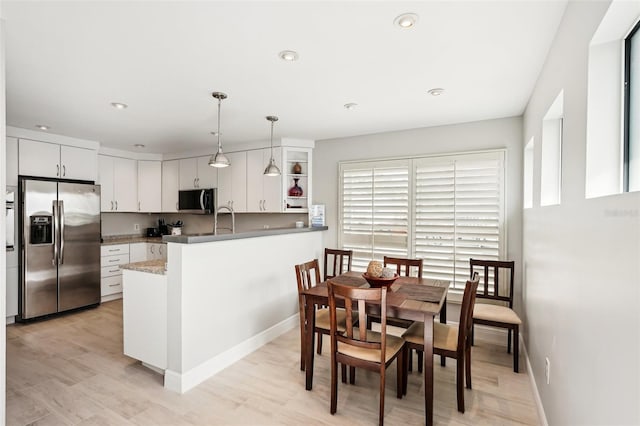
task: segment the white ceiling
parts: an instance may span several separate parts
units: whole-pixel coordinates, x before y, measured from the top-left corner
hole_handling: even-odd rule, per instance
[[[167,153],[199,149],[215,144],[216,102],[209,93],[222,90],[230,96],[222,104],[222,144],[268,139],[269,125],[264,116],[279,115],[274,137],[301,137],[315,140],[520,115],[527,102],[563,14],[567,1],[533,1],[365,2],[361,1],[155,2],[109,1],[105,2],[3,1],[2,10],[6,26],[7,124],[32,130],[36,124],[50,125],[52,133],[99,141],[109,147],[134,151],[133,144],[144,143],[146,152]],[[408,31],[392,25],[394,18],[405,11],[419,14],[419,23]],[[286,49],[299,51],[299,62],[282,62],[277,53]],[[427,94],[428,88],[443,87],[447,91],[437,98]],[[110,106],[111,102],[125,102],[130,108],[120,111]],[[345,110],[344,103],[357,102],[356,110]]]

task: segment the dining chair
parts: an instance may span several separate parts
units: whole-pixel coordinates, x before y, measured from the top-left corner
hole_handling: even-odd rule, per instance
[[[403,339],[386,333],[386,324],[387,320],[386,309],[387,288],[360,288],[345,286],[328,281],[328,295],[330,315],[331,357],[331,414],[335,414],[337,410],[337,373],[338,363],[343,365],[343,381],[345,381],[344,365],[349,365],[351,374],[351,384],[355,383],[355,368],[361,368],[380,373],[379,425],[383,425],[384,415],[385,375],[387,367],[395,360],[397,365],[397,379],[396,388],[397,398],[402,398],[403,390],[405,347]],[[366,310],[368,305],[374,305],[380,309],[382,329],[380,333],[366,329]],[[339,319],[336,301],[339,297],[344,301],[346,313],[346,331],[341,331],[339,327]],[[353,312],[354,303],[357,308],[358,328],[354,329]]]
[[[467,389],[472,389],[471,372],[471,346],[470,335],[475,301],[478,284],[478,279],[476,275],[475,280],[470,280],[466,282],[460,313],[460,318],[458,326],[433,322],[433,350],[434,354],[456,359],[457,365],[456,371],[457,407],[459,412],[464,413],[465,409],[464,402],[463,375],[466,374],[466,385]],[[402,336],[406,342],[407,349],[414,349],[422,352],[424,348],[424,322],[415,322]],[[407,370],[403,381],[405,394],[408,380]]]
[[[513,369],[517,374],[519,370],[519,328],[522,322],[513,309],[514,275],[515,261],[480,260],[471,258],[470,263],[470,272],[472,276],[479,269],[483,278],[483,285],[477,295],[478,299],[488,300],[494,303],[477,303],[474,310],[471,340],[473,345],[475,324],[485,325],[507,329],[508,339],[507,350],[510,354],[513,340]],[[503,286],[500,278],[508,278],[508,283]]]
[[[301,344],[301,360],[300,369],[305,371],[305,357],[306,353],[305,338],[305,327],[306,323],[305,312],[305,307],[303,291],[307,290],[321,282],[320,277],[320,271],[318,259],[313,260],[302,264],[295,265],[299,300],[300,334]],[[321,355],[322,349],[322,334],[328,335],[330,331],[329,309],[326,307],[317,307],[315,315],[315,326],[314,331],[317,335],[317,353]],[[338,310],[337,314],[338,328],[344,331],[345,321],[345,310]]]
[[[325,248],[324,255],[324,280],[327,280],[343,273],[351,270],[353,253],[353,250],[342,250]]]

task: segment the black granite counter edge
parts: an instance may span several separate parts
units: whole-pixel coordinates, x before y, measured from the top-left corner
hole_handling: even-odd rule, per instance
[[[209,242],[230,240],[250,238],[298,233],[302,233],[328,230],[327,226],[321,227],[289,228],[280,228],[260,230],[246,232],[233,234],[222,234],[218,235],[208,234],[186,235],[174,236],[163,236],[163,242],[180,243],[185,244],[204,243]]]

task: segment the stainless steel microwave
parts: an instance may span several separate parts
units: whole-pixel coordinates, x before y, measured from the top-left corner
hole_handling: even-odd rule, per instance
[[[179,190],[178,210],[185,213],[208,214],[213,214],[215,210],[216,196],[216,188],[210,188],[206,189]]]

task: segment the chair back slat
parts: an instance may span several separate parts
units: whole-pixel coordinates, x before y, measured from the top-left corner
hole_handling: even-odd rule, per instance
[[[479,281],[476,272],[471,280],[467,281],[465,287],[460,313],[459,329],[457,347],[458,351],[463,350],[466,339],[470,336],[473,322],[473,310],[478,289]]]
[[[411,276],[411,267],[417,268],[417,277],[422,277],[423,267],[423,259],[418,259],[400,258],[394,257],[384,256],[384,267],[387,267],[389,265],[395,265],[398,276],[403,276],[402,267],[404,267],[404,276]]]
[[[514,275],[515,265],[515,261],[501,261],[476,259],[470,258],[470,276],[473,277],[474,273],[477,273],[476,269],[481,269],[483,272],[483,286],[481,291],[477,293],[477,298],[491,299],[506,302],[508,303],[509,308],[513,308]],[[501,289],[501,285],[506,285],[499,279],[501,271],[507,271],[506,276],[509,280],[506,288],[509,293],[505,295]],[[490,270],[494,277],[490,277]]]
[[[351,270],[353,253],[353,250],[347,250],[331,249],[325,248],[324,255],[324,280],[327,280],[343,273]]]
[[[386,337],[386,333],[382,332],[380,342],[371,341],[367,340],[366,317],[367,304],[374,304],[380,306],[383,330],[385,330],[386,322],[386,288],[357,288],[349,286],[340,285],[329,280],[327,283],[328,288],[332,344],[332,350],[334,350],[333,343],[338,342],[360,348],[381,350],[381,362],[384,363],[385,357]],[[347,320],[346,323],[346,331],[343,333],[338,332],[336,316],[337,298],[344,299]],[[354,303],[357,307],[358,313],[358,339],[354,337],[353,323],[350,319],[351,314]]]
[[[298,288],[299,295],[305,290],[308,290],[316,285],[320,282],[320,272],[318,259],[314,259],[314,260],[301,264],[295,266]]]

